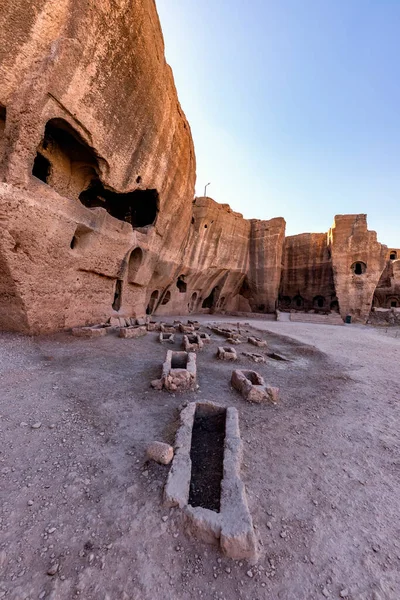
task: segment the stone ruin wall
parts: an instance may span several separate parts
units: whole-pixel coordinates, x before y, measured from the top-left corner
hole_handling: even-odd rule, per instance
[[[338,216],[329,234],[304,234],[285,238],[285,220],[277,217],[268,221],[249,220],[209,198],[194,198],[195,156],[190,128],[179,104],[171,70],[165,61],[162,32],[153,0],[121,0],[111,5],[105,0],[74,2],[70,0],[9,0],[0,15],[0,329],[37,333],[106,321],[111,315],[176,314],[217,311],[272,312],[279,306],[297,309],[337,309],[337,301],[343,317],[348,314],[365,321],[374,297],[377,303],[390,282],[390,293],[399,298],[399,264],[388,258],[388,249],[377,242],[375,233],[367,230],[365,215]],[[356,261],[366,264],[366,272],[357,276],[352,269]]]

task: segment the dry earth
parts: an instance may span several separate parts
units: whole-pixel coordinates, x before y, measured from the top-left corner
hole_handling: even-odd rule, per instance
[[[357,326],[340,327],[254,320],[251,325],[260,328],[271,349],[291,359],[288,363],[269,359],[265,365],[254,365],[239,354],[243,351],[260,351],[247,344],[238,347],[238,366],[253,367],[271,384],[281,388],[281,404],[274,406],[247,405],[228,385],[233,365],[215,360],[214,355],[223,338],[217,338],[198,355],[199,391],[178,397],[150,389],[149,382],[159,376],[166,348],[158,343],[156,332],[134,341],[111,336],[89,340],[62,334],[32,338],[0,333],[0,394],[1,436],[0,459],[1,502],[0,525],[0,598],[13,599],[155,600],[224,599],[309,600],[323,598],[347,598],[351,600],[400,600],[400,433],[400,333]],[[183,399],[206,399],[238,408],[245,453],[242,473],[259,544],[259,560],[253,565],[224,558],[216,547],[199,544],[184,535],[179,510],[164,510],[161,501],[168,468],[146,463],[145,450],[151,440],[172,441],[177,423],[178,408]]]

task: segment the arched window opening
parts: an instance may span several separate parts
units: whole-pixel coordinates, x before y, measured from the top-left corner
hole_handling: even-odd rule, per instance
[[[363,262],[359,261],[352,264],[351,268],[355,275],[361,275],[365,273],[366,271],[367,265]]]
[[[300,309],[304,307],[304,299],[299,295],[298,295],[293,298],[293,304],[296,309]]]
[[[52,187],[59,193],[64,196],[77,199],[81,191],[87,186],[91,179],[98,171],[98,162],[95,154],[78,133],[64,119],[51,119],[46,125],[43,139],[37,150],[37,154],[33,165],[32,174]]]
[[[154,224],[158,213],[159,202],[159,198],[157,190],[136,190],[132,192],[121,194],[107,190],[98,178],[92,180],[87,188],[79,196],[80,201],[88,208],[102,207],[114,217],[120,220],[125,221],[131,224],[133,228],[143,228]]]
[[[239,295],[243,296],[244,298],[249,299],[251,295],[251,290],[248,281],[247,277],[245,277],[242,283],[241,287],[239,291]]]
[[[118,312],[120,310],[122,303],[122,289],[123,281],[121,280],[117,280],[116,283],[114,295],[114,298],[112,306],[113,310],[114,310]]]
[[[390,253],[390,260],[397,260],[397,251],[393,250]]]
[[[392,300],[391,303],[391,307],[395,308],[396,306],[397,308],[398,304],[396,300]]]
[[[190,302],[188,308],[189,312],[193,312],[195,309],[197,301],[197,298],[198,296],[196,292],[194,292],[191,297]]]
[[[330,310],[334,312],[339,312],[339,303],[337,299],[335,299],[331,301],[330,306]]]
[[[47,184],[50,174],[51,170],[51,166],[50,161],[38,152],[35,158],[32,170],[32,175],[43,182]]]
[[[184,280],[184,276],[182,275],[180,276],[179,276],[176,284],[178,288],[180,293],[185,293],[187,289],[187,285],[185,281]]]
[[[6,114],[6,107],[0,104],[0,158],[1,160],[5,147],[5,136]]]
[[[291,305],[292,301],[290,297],[288,296],[284,296],[280,299],[279,304],[282,309],[289,309]]]
[[[146,315],[150,315],[154,312],[159,295],[159,294],[158,290],[154,290],[151,295],[150,298],[148,305],[146,309]]]
[[[215,286],[207,298],[205,299],[204,300],[202,304],[202,308],[209,309],[213,308],[213,307],[215,303],[215,298],[217,290],[217,286],[216,288]]]
[[[141,248],[137,247],[131,252],[128,265],[128,283],[134,283],[138,271],[142,263],[143,257],[143,252]]]
[[[325,304],[325,298],[322,296],[319,295],[315,297],[314,296],[313,303],[314,308],[324,308]]]
[[[161,304],[164,305],[168,304],[171,298],[171,294],[170,291],[167,291],[164,296],[162,300]]]

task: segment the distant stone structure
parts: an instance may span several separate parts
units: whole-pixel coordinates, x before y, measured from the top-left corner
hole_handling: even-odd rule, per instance
[[[340,311],[341,316],[366,321],[372,308],[394,311],[400,306],[400,250],[384,247],[367,228],[366,215],[338,215],[330,232],[285,237],[285,219],[250,220],[209,198],[194,198],[195,156],[190,127],[179,104],[171,70],[165,61],[163,38],[154,1],[115,2],[112,11],[104,0],[71,3],[64,0],[9,0],[1,10],[0,27],[0,329],[36,333],[106,322],[109,318],[228,311],[269,313],[280,310]]]

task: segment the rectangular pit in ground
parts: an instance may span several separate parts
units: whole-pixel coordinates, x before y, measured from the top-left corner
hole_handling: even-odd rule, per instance
[[[221,407],[209,406],[203,404],[196,407],[193,425],[190,458],[192,463],[189,498],[189,504],[193,507],[202,507],[216,512],[220,512],[221,492],[221,483],[223,476],[224,449],[225,433],[226,409]]]
[[[187,368],[188,358],[188,353],[184,352],[174,352],[172,353],[171,362],[171,369],[185,369]]]

